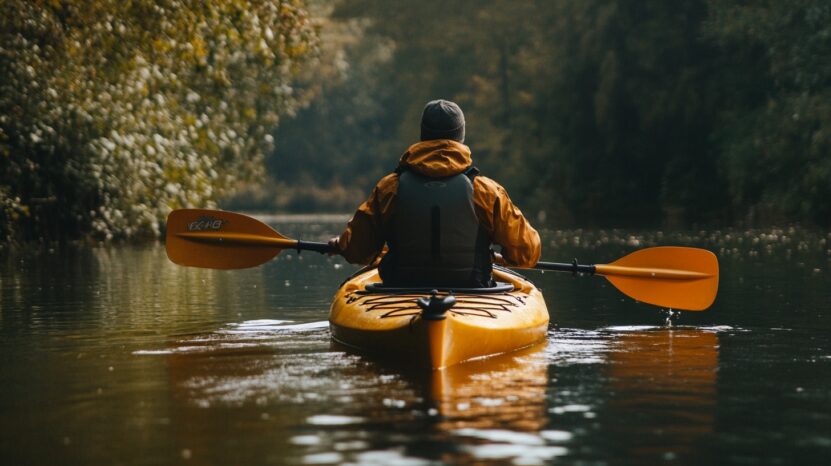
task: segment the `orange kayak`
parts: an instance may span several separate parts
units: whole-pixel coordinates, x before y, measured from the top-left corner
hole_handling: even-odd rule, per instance
[[[527,347],[545,339],[549,320],[549,316],[542,294],[533,284],[522,276],[506,269],[494,268],[494,278],[498,284],[496,288],[439,290],[434,295],[430,290],[418,288],[388,288],[380,285],[381,280],[375,268],[357,274],[342,285],[334,298],[329,317],[331,333],[335,341],[364,351],[434,369],[440,369],[468,361],[505,353]]]

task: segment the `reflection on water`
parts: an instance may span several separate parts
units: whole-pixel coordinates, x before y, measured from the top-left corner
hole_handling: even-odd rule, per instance
[[[542,355],[546,342],[511,354],[455,366],[441,371],[433,371],[427,374],[430,383],[429,398],[435,404],[442,421],[437,424],[438,429],[449,431],[461,429],[508,429],[522,431],[539,431],[545,424],[545,396],[548,383],[548,366]]]
[[[643,464],[681,460],[693,462],[688,456],[695,453],[699,443],[715,429],[717,371],[718,365],[718,335],[715,331],[692,328],[659,328],[640,330],[612,327],[604,330],[621,333],[615,339],[616,349],[608,354],[608,389],[612,394],[604,406],[603,416],[607,418],[605,430],[610,437],[615,438],[621,455]],[[634,418],[648,422],[631,422]]]
[[[536,464],[567,454],[568,449],[562,445],[572,439],[569,432],[547,429],[546,394],[548,387],[548,364],[544,356],[548,342],[511,354],[452,367],[441,371],[433,371],[430,375],[430,399],[434,405],[438,416],[433,428],[452,435],[452,440],[459,448],[459,455],[445,455],[442,459],[458,463],[465,463],[486,460],[510,460],[518,464]]]
[[[714,431],[719,332],[732,328],[607,327],[592,331],[566,329],[552,332],[548,342],[518,352],[437,371],[415,370],[352,354],[329,341],[325,320],[300,324],[276,320],[257,320],[231,324],[207,334],[185,336],[164,349],[137,350],[134,354],[166,358],[172,395],[178,400],[175,425],[201,425],[201,430],[186,429],[176,433],[181,444],[202,445],[225,426],[225,419],[217,418],[212,410],[233,408],[246,412],[259,423],[297,433],[279,442],[296,460],[316,464],[334,464],[346,461],[377,463],[421,459],[461,464],[503,460],[519,464],[540,464],[571,454],[575,438],[597,436],[614,440],[606,447],[615,457],[626,457],[639,464],[690,459],[700,441]],[[607,395],[583,404],[567,391],[556,397],[557,368],[605,366],[606,373],[596,375]],[[287,418],[274,411],[274,406],[305,413],[298,419]],[[417,450],[385,447],[403,442],[421,444]],[[438,449],[439,445],[454,445],[450,450]],[[196,447],[188,454],[201,458]],[[589,426],[600,423],[596,433]],[[209,455],[200,460],[210,465]],[[318,408],[304,410],[310,403]]]
[[[229,408],[251,410],[251,416],[270,421],[273,404],[301,406],[311,403],[333,407],[318,414],[307,415],[300,426],[304,433],[288,438],[285,451],[307,449],[305,453],[297,453],[304,463],[331,464],[350,458],[355,461],[385,464],[390,460],[415,459],[403,451],[371,448],[383,442],[375,428],[404,423],[423,423],[431,437],[455,445],[454,452],[437,452],[436,460],[465,463],[477,459],[543,460],[566,454],[567,448],[558,445],[572,438],[568,432],[543,429],[547,421],[546,392],[548,385],[548,364],[545,358],[545,343],[511,354],[457,366],[441,371],[415,370],[350,354],[329,340],[326,321],[300,324],[275,320],[257,320],[228,325],[210,333],[184,336],[166,348],[136,350],[135,355],[165,357],[173,396],[180,402],[174,425],[198,423],[203,429],[176,432],[182,444],[199,445],[207,441],[198,434],[221,428],[220,420],[211,414],[211,408]],[[189,455],[209,464],[209,458],[199,455],[199,449],[189,449]]]
[[[334,289],[354,269],[336,258],[288,251],[263,267],[239,271],[190,270],[169,264],[161,245],[47,249],[3,257],[0,263],[0,458],[1,464],[557,464],[731,464],[776,463],[825,464],[831,460],[831,412],[827,408],[831,375],[829,235],[789,230],[761,232],[699,232],[672,236],[658,232],[575,231],[543,232],[548,260],[608,261],[639,247],[656,244],[700,244],[721,252],[721,291],[714,307],[705,313],[684,313],[674,327],[663,327],[664,316],[654,308],[635,303],[596,278],[528,272],[544,292],[553,321],[546,344],[517,353],[434,372],[415,371],[345,351],[330,342],[326,319]],[[341,224],[279,224],[283,233],[318,241],[339,230]]]

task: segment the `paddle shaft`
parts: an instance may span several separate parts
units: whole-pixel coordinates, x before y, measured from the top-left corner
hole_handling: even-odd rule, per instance
[[[568,272],[576,275],[577,273],[594,275],[597,271],[595,265],[586,265],[578,264],[575,258],[572,263],[542,262],[544,261],[537,262],[533,267],[516,267],[508,265],[501,254],[493,252],[493,260],[496,264],[511,268],[517,268],[532,269],[548,271]]]
[[[308,250],[323,254],[331,252],[331,246],[327,243],[306,241],[243,233],[231,232],[219,234],[215,232],[183,232],[176,234],[180,237],[201,242],[234,246],[273,247],[283,249],[294,249],[298,251]],[[650,278],[679,279],[687,279],[706,278],[707,275],[695,272],[652,268],[618,266],[605,264],[593,265],[581,265],[575,260],[571,263],[539,262],[532,269],[541,270],[589,274],[595,274]],[[504,263],[504,259],[499,254],[495,254],[496,263]]]
[[[331,248],[328,243],[297,240],[286,238],[267,237],[267,236],[242,233],[231,233],[233,232],[218,234],[215,232],[183,232],[176,235],[187,239],[208,243],[221,244],[232,246],[234,245],[245,246],[257,246],[274,247],[284,249],[294,249],[298,251],[308,250],[324,254],[330,252]]]
[[[538,262],[533,268],[535,269],[549,271],[570,272],[574,274],[580,273],[589,274],[594,274],[596,271],[596,265],[582,265],[577,263],[576,259],[571,263],[542,262]]]
[[[329,253],[332,249],[328,243],[297,240],[294,249],[300,251],[305,250],[317,252],[323,254]]]

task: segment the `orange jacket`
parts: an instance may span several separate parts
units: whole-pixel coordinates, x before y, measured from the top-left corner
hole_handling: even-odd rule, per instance
[[[519,209],[513,204],[504,188],[496,182],[484,176],[475,176],[474,181],[474,206],[477,216],[494,243],[502,246],[502,255],[508,265],[527,267],[535,265],[539,261],[541,246],[539,235],[524,217]],[[369,264],[382,250],[385,243],[384,234],[395,210],[398,185],[398,173],[391,173],[380,180],[369,197],[358,209],[339,238],[338,246],[341,254],[350,263]],[[452,139],[422,141],[411,146],[400,159],[399,165],[426,176],[435,177],[446,177],[464,172],[473,163],[469,147]]]

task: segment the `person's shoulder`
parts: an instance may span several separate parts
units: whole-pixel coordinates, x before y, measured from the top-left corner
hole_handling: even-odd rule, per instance
[[[489,194],[498,195],[505,193],[505,189],[496,181],[492,179],[482,175],[477,175],[474,179],[474,189],[475,191]]]
[[[397,191],[399,175],[395,172],[393,172],[380,179],[376,185],[376,190],[383,192],[393,192]]]

